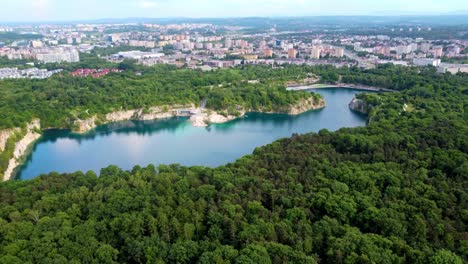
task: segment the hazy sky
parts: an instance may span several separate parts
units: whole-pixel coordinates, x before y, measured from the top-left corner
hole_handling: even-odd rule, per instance
[[[468,0],[0,0],[0,22],[23,21],[75,20],[84,19],[111,18],[146,17],[162,18],[173,17],[234,17],[257,16],[303,16],[326,15],[377,15],[400,14],[419,14],[423,13],[437,14],[468,10]]]

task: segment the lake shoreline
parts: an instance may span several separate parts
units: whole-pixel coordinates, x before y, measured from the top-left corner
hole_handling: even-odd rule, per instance
[[[380,87],[368,86],[366,85],[354,84],[338,83],[336,84],[316,84],[308,85],[294,86],[290,86],[286,88],[289,91],[296,91],[307,90],[318,89],[337,88],[352,89],[357,90],[370,91],[381,92],[379,91],[388,92],[397,92],[396,90]]]
[[[40,129],[40,119],[34,119],[30,124],[29,122],[26,128],[26,133],[19,141],[15,143],[15,147],[13,152],[13,156],[9,159],[7,168],[3,173],[3,181],[9,181],[12,177],[16,175],[16,170],[23,164],[22,160],[29,154],[31,149],[34,144],[42,135],[36,131]]]
[[[83,120],[76,120],[74,123],[74,127],[73,132],[81,134],[88,132],[98,126],[114,122],[127,121],[131,120],[142,121],[156,120],[174,117],[190,117],[189,121],[196,127],[204,127],[210,124],[216,124],[228,122],[244,116],[248,112],[271,113],[297,115],[307,111],[320,109],[326,107],[326,103],[323,98],[320,98],[317,103],[312,95],[309,99],[303,99],[283,110],[275,111],[254,110],[250,109],[239,109],[239,115],[222,114],[227,112],[227,110],[218,111],[210,109],[198,109],[194,107],[194,105],[177,106],[153,107],[146,111],[143,109],[138,109],[122,111],[118,111],[106,114],[101,120],[96,116]]]
[[[298,115],[308,111],[322,109],[327,105],[322,97],[317,103],[313,96],[290,106],[287,111],[247,111],[241,110],[239,116],[229,115],[222,115],[217,111],[206,109],[196,109],[192,104],[190,109],[185,108],[190,105],[178,105],[170,107],[153,107],[148,110],[140,109],[113,112],[105,115],[105,120],[99,120],[96,116],[83,120],[76,120],[71,131],[78,134],[85,134],[94,129],[98,126],[116,122],[128,121],[132,120],[139,121],[146,121],[159,120],[174,117],[185,117],[190,116],[189,121],[196,127],[205,127],[211,124],[218,124],[228,122],[243,117],[247,112],[272,113],[294,115]],[[3,181],[7,181],[15,177],[17,173],[17,169],[23,164],[22,160],[29,154],[28,151],[37,142],[41,135],[34,130],[40,130],[40,119],[35,119],[32,124],[28,124],[27,132],[25,136],[16,142],[13,156],[9,161],[8,166],[4,173]],[[44,131],[59,128],[48,128],[42,131]],[[192,116],[191,113],[197,113]],[[195,116],[199,116],[196,118],[191,118]]]

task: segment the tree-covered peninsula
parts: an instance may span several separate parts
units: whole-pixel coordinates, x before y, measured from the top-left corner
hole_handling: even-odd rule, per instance
[[[374,70],[293,67],[284,69],[271,76],[267,69],[251,69],[248,74],[258,74],[257,78],[281,77],[279,72],[299,76],[302,72],[312,71],[326,80],[366,84],[397,88],[401,92],[363,95],[357,98],[367,104],[369,126],[332,132],[324,130],[277,141],[231,164],[216,168],[186,167],[176,165],[137,167],[130,171],[124,171],[114,166],[103,169],[98,178],[94,172],[44,175],[30,181],[11,181],[0,184],[0,263],[435,263],[465,263],[468,255],[467,225],[468,221],[467,192],[468,168],[468,75],[439,75],[434,71],[385,66]],[[69,80],[71,84],[63,83],[59,91],[74,93],[73,82],[113,82],[106,79],[92,80]],[[184,80],[173,79],[171,88],[187,98],[193,98],[179,83]],[[132,96],[128,100],[128,106],[157,99]],[[91,111],[101,111],[91,102],[70,102],[64,105],[87,105]],[[225,100],[245,105],[251,103],[234,95]],[[216,87],[223,82],[205,80],[198,85]],[[138,92],[128,86],[129,90],[116,88],[115,95],[125,91],[127,95]],[[235,84],[235,79],[223,80],[225,88]],[[188,81],[201,72],[185,72]],[[98,87],[83,85],[83,94]],[[105,106],[112,107],[112,96],[108,96]],[[225,76],[207,74],[213,78],[232,78]],[[129,82],[138,82],[138,78],[129,76]]]

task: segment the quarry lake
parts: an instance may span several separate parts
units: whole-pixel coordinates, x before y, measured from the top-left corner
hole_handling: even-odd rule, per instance
[[[195,165],[216,166],[233,162],[244,155],[251,154],[256,147],[262,146],[284,137],[289,137],[294,133],[302,134],[326,129],[334,131],[344,127],[364,126],[366,122],[366,117],[349,110],[348,104],[356,93],[361,91],[351,89],[328,88],[313,90],[323,96],[327,105],[324,109],[308,112],[295,116],[272,114],[249,113],[244,117],[222,124],[215,124],[208,127],[193,127],[187,118],[175,118],[151,121],[130,121],[106,124],[99,127],[83,135],[75,134],[67,130],[53,130],[45,131],[43,135],[37,142],[24,164],[19,168],[17,179],[30,179],[39,175],[55,171],[60,173],[92,170],[98,173],[100,169],[112,165],[116,165],[124,169],[130,169],[136,165],[145,166],[149,164],[168,164],[177,163],[189,166]]]

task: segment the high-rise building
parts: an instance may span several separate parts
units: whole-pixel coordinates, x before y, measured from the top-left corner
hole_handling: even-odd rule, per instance
[[[186,42],[185,44],[184,42],[184,48],[188,50],[193,50],[194,48],[194,43],[190,42]]]
[[[313,46],[311,52],[311,58],[315,59],[319,59],[320,57],[321,52],[321,48],[318,46]]]
[[[288,52],[288,58],[291,59],[295,59],[297,57],[297,53],[296,49],[292,48],[293,49],[289,49]]]
[[[335,57],[339,57],[340,58],[344,56],[344,49],[342,48],[338,48],[340,47],[334,49],[334,55]]]
[[[439,58],[443,56],[443,48],[441,47],[434,47],[433,52],[434,58]]]
[[[276,40],[276,45],[277,47],[281,47],[282,45],[282,41],[280,40]]]
[[[35,40],[31,41],[31,47],[36,48],[42,47],[43,45],[41,41],[39,40]]]
[[[272,57],[273,55],[273,50],[271,49],[264,49],[263,52],[263,56],[266,57]]]
[[[109,40],[112,42],[117,42],[121,40],[120,35],[118,34],[113,34],[109,36]]]
[[[225,48],[232,48],[232,39],[228,37],[226,37],[225,42]]]
[[[402,54],[406,54],[411,52],[411,46],[409,45],[399,45],[401,46],[397,46],[396,50],[397,54],[401,55]]]
[[[424,52],[428,52],[430,50],[431,46],[431,44],[429,43],[421,43],[419,47],[420,50]]]

